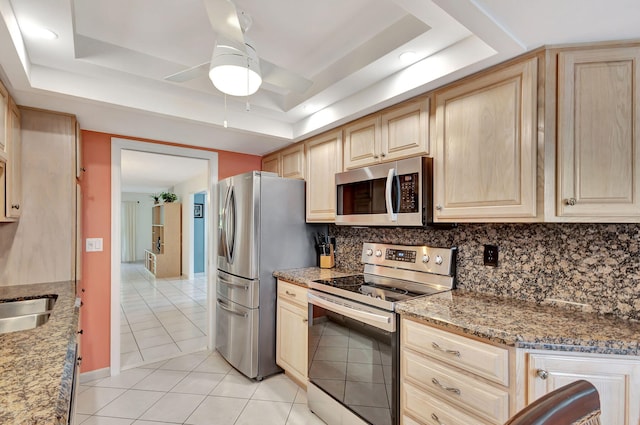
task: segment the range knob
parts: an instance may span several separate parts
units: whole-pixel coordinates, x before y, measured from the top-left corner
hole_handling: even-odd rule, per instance
[[[382,251],[379,249],[377,249],[375,254],[377,257],[381,257],[382,255]]]
[[[428,263],[430,259],[429,255],[423,255],[422,258],[422,262],[424,263]]]
[[[441,256],[437,255],[435,259],[435,263],[438,265],[441,265],[443,262],[443,258]]]
[[[368,256],[372,256],[373,254],[373,250],[371,249],[367,249],[366,251],[366,255]]]

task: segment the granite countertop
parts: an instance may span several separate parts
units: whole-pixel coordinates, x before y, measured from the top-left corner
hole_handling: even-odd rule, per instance
[[[400,314],[416,318],[439,326],[517,348],[556,350],[605,354],[640,355],[640,323],[619,318],[553,305],[541,305],[525,301],[488,295],[476,292],[457,289],[453,291],[417,298],[397,304],[396,309]]]
[[[0,334],[0,423],[16,425],[53,424],[67,424],[72,381],[76,356],[76,337],[79,308],[76,304],[75,286],[73,282],[59,282],[53,283],[0,287],[0,300],[11,300],[50,295],[57,295],[57,299],[48,322],[34,329],[22,331]]]
[[[396,311],[402,315],[416,318],[443,328],[502,344],[519,348],[554,350],[607,354],[630,355],[640,355],[640,323],[619,318],[592,313],[557,305],[541,305],[525,301],[488,295],[477,292],[457,289],[449,292],[417,298],[396,304]],[[276,271],[273,276],[303,286],[309,286],[310,281],[347,275],[360,274],[362,272],[311,267],[299,269]]]
[[[274,271],[273,276],[301,286],[309,286],[310,282],[321,279],[329,279],[337,277],[361,274],[363,273],[360,271],[341,270],[333,268],[334,269],[324,269],[317,267],[307,267],[309,268],[304,268]]]

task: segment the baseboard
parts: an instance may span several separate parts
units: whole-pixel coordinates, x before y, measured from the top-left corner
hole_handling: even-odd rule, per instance
[[[110,368],[109,367],[86,372],[80,374],[80,384],[84,384],[96,380],[106,378],[110,376]]]

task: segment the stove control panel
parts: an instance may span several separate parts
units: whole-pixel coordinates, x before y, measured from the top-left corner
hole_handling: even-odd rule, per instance
[[[383,266],[393,268],[399,270],[405,270],[415,272],[423,272],[442,275],[455,275],[457,248],[443,248],[424,246],[415,246],[397,245],[374,243],[364,243],[363,246],[361,262],[365,264],[365,268],[370,267]]]

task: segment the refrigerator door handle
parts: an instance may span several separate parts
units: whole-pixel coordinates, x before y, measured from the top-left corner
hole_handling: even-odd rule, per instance
[[[230,308],[226,305],[224,303],[220,298],[217,298],[217,305],[223,310],[232,314],[240,316],[247,319],[248,315],[246,312],[241,312],[234,310]]]
[[[235,193],[234,186],[231,186],[229,190],[227,206],[225,216],[226,237],[225,237],[227,257],[227,262],[233,265],[235,251],[236,227],[236,214],[237,216]]]
[[[227,213],[229,198],[230,188],[227,188],[222,208],[220,214],[219,237],[219,243],[220,245],[219,250],[221,256],[223,253],[225,258],[228,262],[227,243],[227,231],[226,227]]]

